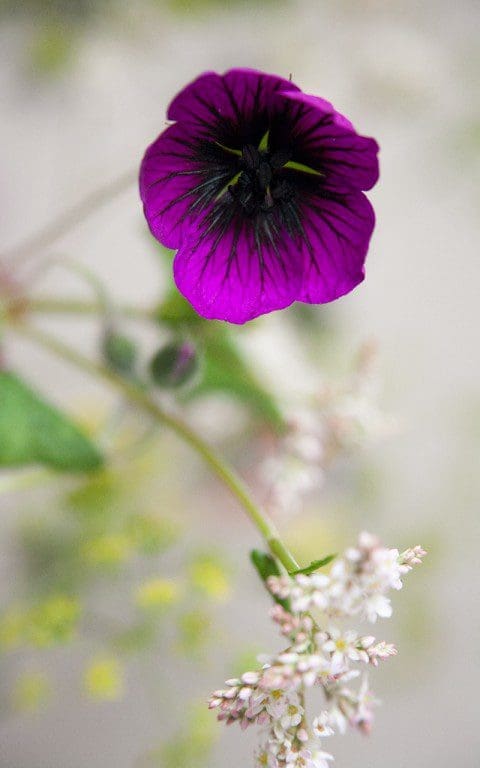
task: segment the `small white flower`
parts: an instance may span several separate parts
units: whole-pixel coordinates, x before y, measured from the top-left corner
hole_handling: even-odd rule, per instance
[[[273,689],[275,690],[269,691],[268,698],[265,705],[265,708],[269,715],[275,720],[279,720],[286,712],[290,699],[286,692],[281,689]]]
[[[330,711],[330,721],[333,727],[337,730],[343,735],[346,731],[348,723],[347,717],[345,715],[338,706],[334,706]]]
[[[377,594],[373,594],[365,598],[363,607],[365,616],[371,623],[376,623],[377,617],[390,618],[392,614],[392,606],[389,598],[379,593]]]
[[[302,682],[306,687],[310,687],[314,685],[317,679],[319,674],[321,674],[327,663],[326,659],[322,656],[318,654],[306,654],[301,657],[297,664],[297,671],[300,673]]]
[[[292,749],[287,752],[285,756],[285,761],[286,765],[290,768],[310,768],[312,765],[311,760],[312,756],[311,751],[307,748],[302,747],[300,750],[296,749]]]
[[[335,677],[344,673],[345,669],[343,665],[340,666],[333,662],[332,658],[327,658],[323,656],[319,656],[320,662],[316,670],[316,679],[320,681],[321,684],[326,685]]]
[[[334,760],[333,756],[327,752],[321,751],[315,751],[312,755],[310,763],[308,768],[329,768],[329,762]]]
[[[332,666],[340,668],[346,666],[349,661],[360,661],[360,654],[357,647],[358,641],[358,634],[354,631],[347,631],[342,634],[337,628],[333,627],[329,629],[329,638],[322,646],[322,651],[332,654]]]
[[[334,731],[330,723],[330,715],[328,711],[323,710],[320,715],[313,720],[312,727],[312,731],[315,737],[320,738],[327,737],[334,734]]]
[[[298,574],[295,578],[295,582],[291,592],[291,598],[292,610],[295,612],[303,612],[308,611],[312,606],[322,611],[326,609],[328,604],[328,589],[330,582],[329,577],[323,574],[313,574],[309,575],[303,574]]]
[[[356,707],[351,720],[353,725],[364,733],[370,733],[374,717],[373,710],[374,705],[378,703],[373,696],[369,688],[368,679],[366,675],[362,681],[356,701]]]
[[[293,699],[290,699],[284,714],[280,719],[281,727],[285,730],[298,726],[301,723],[304,711],[300,704]]]
[[[277,759],[275,755],[267,749],[262,749],[256,753],[256,757],[255,768],[279,768],[279,764]]]
[[[372,550],[371,559],[374,581],[378,585],[377,588],[385,590],[392,588],[398,590],[402,588],[401,576],[399,560],[399,553],[397,549],[387,549],[380,546]]]
[[[282,599],[286,599],[290,596],[292,588],[292,580],[287,576],[269,576],[266,582],[268,588],[272,594]]]
[[[267,698],[265,692],[257,692],[253,695],[249,697],[248,706],[246,710],[246,717],[253,720],[262,713],[265,708]]]

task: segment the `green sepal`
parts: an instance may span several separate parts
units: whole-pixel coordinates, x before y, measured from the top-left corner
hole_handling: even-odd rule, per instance
[[[312,561],[309,565],[303,568],[288,572],[290,576],[300,575],[298,574],[308,575],[327,565],[334,560],[337,556],[336,552],[335,554],[331,554],[322,559]]]

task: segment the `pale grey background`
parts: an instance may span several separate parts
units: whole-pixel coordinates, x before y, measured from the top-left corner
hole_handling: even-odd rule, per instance
[[[436,547],[431,532],[438,534],[439,550],[417,575],[415,594],[426,592],[411,610],[428,603],[428,644],[406,646],[404,654],[374,676],[384,703],[369,741],[353,735],[330,744],[338,766],[448,768],[475,768],[479,763],[479,621],[478,552],[480,399],[478,223],[480,16],[478,2],[435,0],[420,2],[299,0],[257,9],[253,5],[183,16],[131,10],[132,22],[128,29],[95,28],[87,37],[75,68],[53,81],[31,80],[22,71],[22,48],[26,33],[23,26],[5,21],[0,32],[0,141],[2,160],[0,195],[1,244],[9,247],[100,184],[137,165],[144,147],[162,128],[166,104],[174,93],[201,70],[246,65],[293,77],[298,84],[333,101],[363,133],[375,135],[381,144],[382,181],[371,195],[379,220],[369,257],[367,282],[338,308],[347,357],[364,338],[376,337],[380,346],[387,408],[398,415],[404,431],[367,454],[383,477],[381,507],[352,521],[352,536],[360,526],[375,529],[393,543],[399,538]],[[73,685],[78,661],[67,648],[54,657],[62,684],[60,700],[41,715],[10,718],[0,723],[0,765],[5,768],[127,768],[173,718],[168,700],[153,708],[133,674],[125,702],[101,707],[84,703]],[[146,251],[147,240],[136,193],[133,188],[62,241],[54,252],[82,259],[108,279],[112,292],[130,302],[145,302],[156,297],[159,275]],[[8,356],[61,403],[69,404],[108,394],[67,367],[12,339]],[[239,646],[254,636],[267,647],[273,634],[264,616],[265,604],[248,573],[219,619],[226,633],[242,610],[242,620],[231,641]],[[297,372],[290,382],[281,362],[291,350],[280,319],[272,317],[247,342],[269,378],[276,381],[280,371],[284,392],[296,387]],[[216,487],[198,503],[217,540],[234,553],[239,541],[246,552],[254,534],[236,512],[226,517],[223,510],[233,506]],[[203,673],[167,671],[176,694],[173,715],[181,713],[183,695],[207,693],[227,672],[220,658],[212,658]],[[225,731],[211,768],[249,766],[254,736]],[[15,518],[15,500],[4,509],[0,592],[8,594],[8,581],[15,578],[14,561],[8,549],[8,531]],[[46,324],[88,350],[95,333],[90,323]],[[42,286],[46,290],[79,291],[76,279],[58,269]],[[408,612],[408,590],[398,597],[402,613]],[[212,499],[219,504],[212,520]],[[200,472],[195,462],[192,483]]]

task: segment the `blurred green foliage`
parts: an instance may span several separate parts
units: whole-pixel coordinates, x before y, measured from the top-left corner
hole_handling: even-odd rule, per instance
[[[154,555],[159,554],[170,547],[174,543],[178,536],[178,526],[170,519],[157,516],[152,513],[140,513],[131,516],[127,523],[126,527],[131,541],[138,551],[144,555]]]
[[[255,647],[253,646],[244,648],[241,652],[235,655],[232,661],[229,665],[229,669],[231,672],[232,677],[240,677],[247,671],[253,671],[259,668],[258,656],[262,654],[263,650],[261,646]]]
[[[103,35],[118,35],[118,30],[123,28],[126,32],[132,25],[131,4],[114,0],[21,0],[0,0],[0,18],[10,18],[22,22],[28,32],[28,40],[25,46],[25,60],[26,70],[29,74],[47,78],[62,75],[73,63],[82,50],[83,43],[90,30],[101,25]],[[179,19],[248,6],[255,8],[255,0],[137,0],[135,5],[136,19],[157,15],[161,19],[166,15],[178,15]],[[285,4],[289,0],[263,0],[272,5]]]
[[[148,484],[141,456],[137,461],[130,459],[127,472],[122,464],[113,466],[77,484],[72,490],[68,489],[59,500],[59,507],[46,513],[24,518],[20,532],[29,580],[37,593],[43,593],[53,588],[77,592],[102,576],[116,576],[140,558],[157,556],[173,545],[180,535],[181,526],[166,516],[139,508],[139,500]]]
[[[12,650],[25,646],[44,648],[69,642],[74,638],[78,625],[81,609],[78,600],[67,595],[52,595],[32,606],[23,606],[16,604],[0,613],[0,649],[7,650]]]
[[[21,713],[38,711],[48,700],[52,693],[49,679],[43,672],[33,671],[22,673],[17,679],[14,686],[12,697],[13,709]]]
[[[65,71],[74,60],[76,48],[76,41],[75,34],[65,24],[57,22],[38,28],[30,43],[28,51],[28,63],[30,71],[47,76],[55,76]]]
[[[58,487],[56,493],[32,512],[21,516],[16,544],[26,578],[19,580],[17,593],[0,609],[0,655],[13,654],[39,664],[61,646],[87,641],[94,651],[78,677],[78,686],[91,701],[106,702],[122,699],[127,688],[129,666],[139,655],[157,666],[159,656],[171,653],[187,659],[189,664],[202,660],[207,644],[213,635],[210,608],[229,593],[229,569],[214,550],[191,551],[179,542],[183,526],[173,517],[149,507],[155,496],[161,509],[162,497],[157,494],[158,447],[155,442],[128,457],[126,466],[120,455],[108,468]],[[19,712],[32,711],[48,704],[54,693],[48,674],[41,669],[22,673],[14,681],[9,696],[12,709]],[[184,565],[173,572],[163,561],[163,554],[176,549]],[[181,755],[185,752],[190,732],[199,740],[194,718],[179,736]],[[106,588],[110,597],[107,606],[98,606],[97,595]],[[173,739],[167,748],[173,750]]]
[[[217,725],[207,708],[203,703],[189,709],[186,716],[186,727],[166,743],[155,756],[159,763],[154,763],[166,768],[197,768],[205,763],[215,742]]]
[[[75,471],[87,471],[100,468],[103,460],[97,448],[78,427],[56,408],[46,402],[14,373],[6,371],[0,371],[0,466],[13,466],[35,464],[45,464],[58,470]]]
[[[211,638],[212,634],[212,618],[206,610],[194,609],[184,613],[179,617],[177,650],[182,654],[192,658],[200,658],[202,650]]]
[[[81,609],[78,600],[67,595],[53,595],[35,607],[27,614],[25,625],[27,637],[33,645],[40,647],[47,647],[57,644],[67,643],[73,639],[77,630]]]
[[[203,12],[233,10],[240,7],[242,9],[246,7],[255,8],[258,4],[253,0],[153,0],[158,7],[167,7],[180,14],[189,15],[195,14],[199,15]],[[285,5],[289,0],[263,0],[263,4],[275,6]]]

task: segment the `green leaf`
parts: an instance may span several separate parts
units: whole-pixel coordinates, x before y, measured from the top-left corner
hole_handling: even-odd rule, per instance
[[[284,419],[273,397],[257,380],[240,351],[228,329],[220,326],[203,338],[204,374],[197,387],[193,389],[191,396],[215,391],[224,392],[234,397],[250,408],[256,416],[267,422],[281,433],[284,427]]]
[[[47,403],[28,386],[14,373],[3,371],[0,375],[0,466],[19,466],[39,463],[64,471],[85,471],[97,469],[103,462],[102,457],[94,445],[69,418]]]
[[[199,326],[206,322],[200,317],[182,295],[178,291],[176,288],[172,288],[158,307],[156,311],[156,318],[159,323],[168,325],[174,328],[178,328],[181,325]]]
[[[254,549],[250,553],[250,558],[260,577],[265,582],[271,575],[280,576],[281,574],[280,570],[274,558],[270,555],[262,551]]]
[[[265,583],[270,576],[280,576],[281,572],[275,559],[271,555],[259,550],[254,549],[250,553],[250,559],[262,581]],[[282,599],[276,596],[271,595],[275,602],[281,605],[285,610],[290,611],[290,604],[288,599]]]
[[[327,565],[334,560],[337,556],[336,552],[335,554],[331,554],[322,559],[317,560],[313,561],[306,567],[288,572],[292,576],[300,574],[308,575]]]

